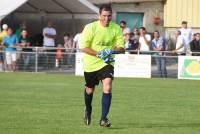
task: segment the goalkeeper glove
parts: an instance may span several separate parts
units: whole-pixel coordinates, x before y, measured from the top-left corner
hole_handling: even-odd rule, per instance
[[[108,64],[112,62],[115,62],[115,59],[109,56],[110,57],[108,57],[104,59],[105,63],[109,63]]]
[[[100,51],[99,51],[96,56],[102,59],[104,59],[108,57],[108,56],[112,54],[116,54],[116,51],[111,49],[105,49]]]

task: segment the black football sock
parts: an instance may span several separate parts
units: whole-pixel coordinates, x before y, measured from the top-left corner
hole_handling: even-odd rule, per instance
[[[108,113],[109,113],[110,105],[111,105],[112,93],[103,93],[102,100],[102,114],[101,119],[105,119],[106,118]]]
[[[93,93],[89,94],[88,95],[85,89],[84,96],[86,109],[87,113],[88,111],[90,115],[92,111],[92,105]]]

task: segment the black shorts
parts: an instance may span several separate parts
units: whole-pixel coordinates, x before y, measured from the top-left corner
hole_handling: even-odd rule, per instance
[[[96,84],[97,85],[98,85],[100,80],[102,80],[106,78],[110,78],[113,79],[114,71],[114,67],[111,65],[107,65],[105,66],[101,69],[97,71],[91,72],[84,72],[85,82],[86,82],[85,86],[89,88],[94,88]]]

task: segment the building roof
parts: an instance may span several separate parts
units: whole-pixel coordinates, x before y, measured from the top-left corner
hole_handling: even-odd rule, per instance
[[[83,16],[94,16],[96,17],[98,12],[98,8],[91,3],[87,0],[8,0],[0,0],[0,20],[1,20],[11,13],[13,12],[16,14],[24,14],[28,15],[34,14],[34,15],[38,14],[44,16],[48,14],[49,15],[54,15],[52,16],[59,15],[70,16],[73,18],[79,18]]]
[[[162,1],[167,1],[165,0],[87,0],[95,4],[100,4],[113,3],[126,3],[139,2],[149,2]]]
[[[28,0],[27,2],[16,10],[16,12],[27,13],[36,13],[40,12],[51,13],[57,13],[76,14],[91,14],[95,13],[94,10],[93,10],[89,8],[80,1],[83,1],[84,3],[84,0]]]

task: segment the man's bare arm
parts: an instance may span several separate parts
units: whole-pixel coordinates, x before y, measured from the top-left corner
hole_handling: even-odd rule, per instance
[[[81,51],[90,55],[95,56],[96,56],[98,52],[90,48],[85,48],[81,49]],[[117,54],[124,53],[125,51],[125,49],[121,47],[115,47],[114,50],[116,53]]]
[[[90,55],[95,56],[97,55],[97,52],[90,48],[84,48],[80,50],[85,53]]]
[[[44,35],[49,38],[56,39],[56,35],[52,35],[46,34]]]

